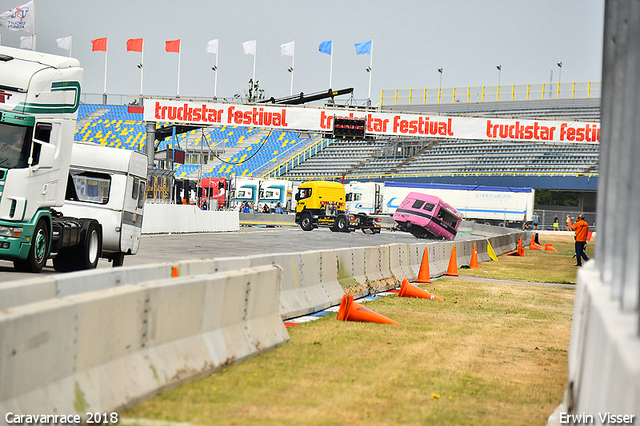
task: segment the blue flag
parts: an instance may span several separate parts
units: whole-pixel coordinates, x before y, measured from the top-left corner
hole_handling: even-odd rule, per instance
[[[371,52],[372,40],[369,41],[355,44],[356,51],[357,55],[364,54],[371,54]]]
[[[332,51],[332,42],[331,40],[329,41],[324,41],[320,44],[319,49],[319,50],[321,53],[325,53],[331,55]]]

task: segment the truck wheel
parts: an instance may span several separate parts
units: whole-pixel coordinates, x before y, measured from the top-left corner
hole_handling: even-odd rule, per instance
[[[73,270],[73,255],[74,255],[73,251],[65,250],[58,253],[56,257],[53,260],[53,265],[56,272],[67,272]]]
[[[45,221],[42,218],[37,224],[33,235],[32,242],[27,259],[14,261],[14,266],[17,270],[26,272],[39,273],[45,265],[49,251],[49,230]]]
[[[312,231],[313,229],[313,221],[311,215],[308,213],[304,213],[300,219],[300,226],[303,231]]]
[[[348,228],[348,224],[346,216],[340,215],[336,218],[334,225],[336,233],[337,232],[349,232]]]
[[[82,245],[78,247],[78,257],[79,269],[95,269],[97,265],[101,253],[102,239],[100,226],[95,222],[90,222],[86,230]]]
[[[119,267],[123,266],[125,253],[119,252],[112,255],[112,267]]]

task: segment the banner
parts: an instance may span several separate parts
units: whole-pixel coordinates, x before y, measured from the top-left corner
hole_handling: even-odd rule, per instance
[[[144,120],[151,122],[172,122],[209,125],[221,125],[263,127],[332,133],[334,117],[364,118],[366,122],[365,135],[392,136],[404,136],[503,141],[546,142],[599,142],[600,123],[571,121],[458,117],[408,113],[382,112],[369,112],[357,110],[305,107],[277,105],[253,105],[218,102],[189,102],[173,100],[144,99]]]

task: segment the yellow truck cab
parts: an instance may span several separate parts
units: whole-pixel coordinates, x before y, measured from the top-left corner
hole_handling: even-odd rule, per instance
[[[354,230],[356,224],[355,218],[348,215],[346,211],[345,196],[345,188],[341,183],[326,181],[310,181],[302,184],[298,187],[298,191],[295,198],[297,202],[295,222],[305,231],[310,231],[320,226],[328,227],[335,232],[349,232]]]

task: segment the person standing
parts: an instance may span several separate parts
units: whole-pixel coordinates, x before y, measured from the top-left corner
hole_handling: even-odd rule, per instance
[[[536,230],[538,230],[539,220],[538,214],[534,214],[533,219],[533,228]]]
[[[572,223],[571,219],[569,215],[567,215],[566,222],[566,229],[567,231],[571,231],[572,229]]]
[[[577,218],[576,223],[571,227],[575,232],[575,250],[577,262],[578,267],[582,266],[582,259],[588,261],[589,259],[585,252],[586,248],[587,236],[588,238],[589,227],[586,221],[584,221],[584,217],[581,213]]]
[[[559,231],[559,220],[557,216],[558,215],[554,215],[553,230],[555,231]]]

